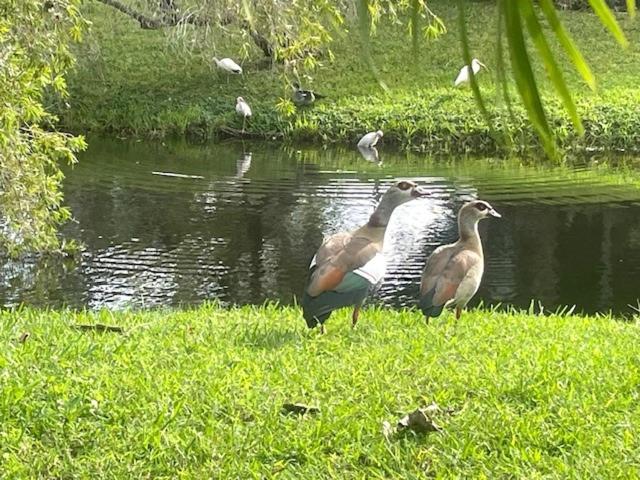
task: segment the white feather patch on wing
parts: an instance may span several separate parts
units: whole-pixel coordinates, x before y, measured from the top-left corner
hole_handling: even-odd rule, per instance
[[[378,253],[368,262],[363,266],[353,271],[353,273],[358,275],[365,279],[374,285],[379,283],[383,278],[386,272],[386,261],[384,255],[380,253]],[[315,254],[311,261],[309,268],[313,268],[316,264],[316,258]]]

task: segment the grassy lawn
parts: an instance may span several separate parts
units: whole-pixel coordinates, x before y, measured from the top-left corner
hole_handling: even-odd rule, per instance
[[[457,325],[449,314],[427,326],[415,311],[365,310],[358,330],[350,330],[347,310],[330,319],[324,338],[306,330],[297,309],[272,306],[223,309],[211,305],[188,311],[70,313],[24,310],[0,314],[0,470],[3,478],[360,478],[636,478],[640,471],[640,333],[638,325],[606,317],[550,316],[482,311],[468,312]],[[443,410],[436,419],[444,430],[429,434],[399,434],[387,440],[382,434],[382,421],[394,423],[402,414],[435,401]],[[320,407],[318,416],[292,417],[279,413],[284,402],[302,402]],[[126,333],[103,333],[73,329],[74,324],[95,322],[123,326]],[[25,332],[32,334],[23,344],[18,339]]]
[[[252,106],[255,114],[248,131],[267,136],[276,133],[298,140],[352,142],[366,131],[381,128],[385,130],[385,141],[430,151],[491,151],[496,147],[477,111],[470,90],[452,88],[453,80],[462,64],[456,24],[455,2],[437,0],[428,5],[444,19],[450,31],[437,40],[423,41],[418,55],[414,58],[404,25],[384,26],[373,40],[372,49],[383,80],[391,88],[387,94],[382,91],[362,59],[357,33],[338,36],[332,46],[335,56],[334,63],[326,61],[305,85],[328,95],[328,99],[289,118],[280,117],[275,108],[278,99],[291,95],[280,68],[265,65],[257,51],[245,58],[233,38],[215,48],[203,45],[193,47],[190,54],[171,46],[167,38],[172,32],[142,30],[135,21],[96,2],[86,3],[85,13],[93,23],[92,33],[79,50],[79,67],[70,79],[71,107],[62,114],[63,126],[76,130],[88,130],[138,136],[190,135],[200,137],[214,135],[224,126],[239,128],[241,123],[234,113],[235,97],[241,94]],[[548,111],[561,143],[569,146],[631,149],[639,143],[640,115],[636,106],[640,101],[640,92],[636,80],[640,70],[640,51],[637,46],[640,33],[639,23],[622,14],[619,19],[631,41],[631,48],[624,52],[605,31],[593,14],[582,12],[562,12],[561,17],[585,54],[598,79],[598,92],[591,92],[570,68],[566,68],[568,79],[576,95],[587,132],[584,138],[576,139],[569,122],[556,101],[549,103]],[[482,59],[491,69],[495,64],[495,7],[489,2],[470,2],[468,6],[469,26],[473,55]],[[488,98],[497,125],[509,124],[511,140],[516,149],[536,143],[521,109],[516,109],[514,120],[510,119],[499,102],[494,101],[494,69],[481,75],[481,86]],[[211,57],[233,56],[244,65],[245,76],[228,79],[214,69]],[[539,79],[546,85],[544,74],[538,67]]]

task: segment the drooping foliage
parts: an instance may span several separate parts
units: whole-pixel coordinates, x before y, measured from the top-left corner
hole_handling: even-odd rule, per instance
[[[60,243],[56,233],[58,226],[70,217],[70,211],[62,205],[61,182],[63,178],[59,162],[76,162],[75,153],[84,148],[84,139],[57,131],[54,126],[56,120],[44,107],[44,97],[49,95],[64,99],[66,92],[65,74],[74,63],[69,48],[70,43],[80,40],[85,23],[78,9],[80,0],[0,0],[0,246],[13,254],[26,250],[49,250],[58,247]]]

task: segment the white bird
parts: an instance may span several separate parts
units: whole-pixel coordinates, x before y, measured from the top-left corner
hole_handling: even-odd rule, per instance
[[[216,64],[218,68],[232,74],[242,74],[242,69],[236,62],[229,58],[224,58],[220,60],[214,56],[213,59]],[[227,77],[227,84],[228,82],[228,75]]]
[[[380,159],[378,150],[374,147],[358,147],[358,149],[363,158],[367,161],[378,164],[378,165],[382,165]]]
[[[454,86],[458,87],[457,86],[469,83],[470,79],[469,65],[464,65],[459,72],[459,73],[454,82]],[[488,68],[483,64],[478,59],[474,58],[472,61],[471,66],[474,76],[480,71],[481,67]]]
[[[383,131],[379,130],[375,132],[370,132],[364,135],[359,141],[357,145],[360,148],[370,148],[375,146],[379,140],[379,139],[383,137]]]
[[[243,117],[243,126],[242,130],[244,133],[246,119],[252,117],[252,112],[250,107],[246,101],[241,97],[237,97],[236,107],[235,107],[237,114]]]

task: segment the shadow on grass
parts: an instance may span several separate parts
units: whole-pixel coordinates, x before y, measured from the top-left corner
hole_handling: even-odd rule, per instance
[[[297,340],[301,340],[303,336],[297,330],[272,330],[263,327],[246,331],[236,337],[237,342],[241,345],[270,350],[273,349],[277,349],[287,344]]]

